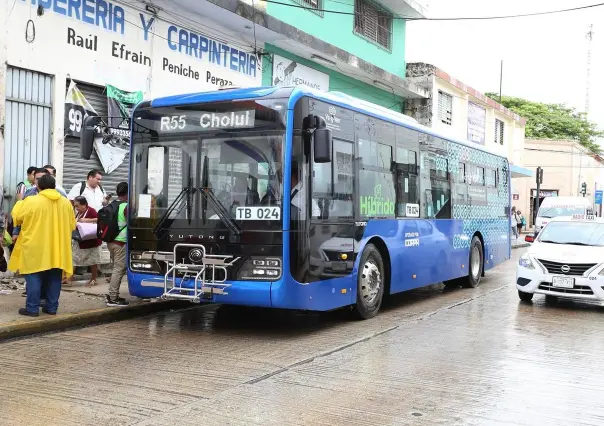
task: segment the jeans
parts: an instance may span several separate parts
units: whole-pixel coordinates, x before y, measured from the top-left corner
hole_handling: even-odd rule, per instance
[[[38,314],[41,294],[46,295],[46,303],[44,307],[46,311],[53,313],[57,311],[59,304],[59,299],[61,290],[62,274],[62,269],[53,269],[25,275],[26,283],[26,311]]]
[[[126,273],[126,246],[124,245],[113,243],[108,243],[108,247],[113,261],[113,268],[109,288],[109,298],[114,301],[118,299],[119,295],[121,281]]]
[[[512,232],[514,236],[515,236],[517,240],[519,236],[518,227],[517,225],[512,225]]]

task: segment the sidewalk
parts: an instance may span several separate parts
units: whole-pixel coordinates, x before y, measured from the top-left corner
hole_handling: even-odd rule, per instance
[[[58,330],[67,328],[120,320],[141,316],[164,310],[177,309],[191,306],[189,302],[175,301],[166,301],[155,299],[145,301],[129,295],[126,279],[122,281],[120,291],[122,296],[131,304],[127,307],[107,307],[105,303],[105,296],[108,291],[108,284],[103,276],[98,279],[98,285],[94,287],[84,287],[88,279],[83,277],[81,281],[73,283],[72,287],[62,287],[59,310],[57,316],[51,316],[40,312],[40,317],[29,317],[18,315],[18,309],[24,307],[25,299],[22,295],[24,288],[24,278],[15,278],[9,273],[0,273],[0,340],[32,334]]]

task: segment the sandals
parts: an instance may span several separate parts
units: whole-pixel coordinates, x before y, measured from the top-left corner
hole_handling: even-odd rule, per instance
[[[86,287],[92,287],[97,285],[98,284],[96,280],[95,279],[91,279],[86,285]]]

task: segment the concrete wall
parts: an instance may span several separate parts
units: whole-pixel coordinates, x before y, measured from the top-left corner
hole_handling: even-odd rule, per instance
[[[604,164],[591,156],[585,148],[573,141],[539,140],[525,139],[523,155],[524,167],[534,170],[539,166],[544,169],[544,177],[541,191],[558,191],[558,196],[579,196],[580,187],[584,181],[587,185],[587,197],[593,200],[595,188],[604,189]],[[531,209],[531,190],[536,189],[536,183],[534,178],[520,178],[512,180],[513,193],[517,193],[519,199],[511,202],[519,209],[528,214]]]
[[[343,12],[347,14],[325,13],[321,16],[309,10],[272,3],[267,3],[266,10],[268,14],[292,26],[302,29],[307,33],[319,39],[327,42],[385,70],[402,78],[405,78],[405,42],[406,22],[401,19],[394,19],[392,25],[392,45],[390,51],[354,33],[354,1],[348,2],[325,0],[321,3],[324,9]],[[300,5],[292,0],[282,0],[282,2],[294,5]]]

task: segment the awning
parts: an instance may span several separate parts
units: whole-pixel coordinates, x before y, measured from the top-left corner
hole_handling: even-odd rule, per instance
[[[533,171],[513,164],[510,164],[510,168],[512,176],[512,178],[519,178],[532,177],[533,175]]]

